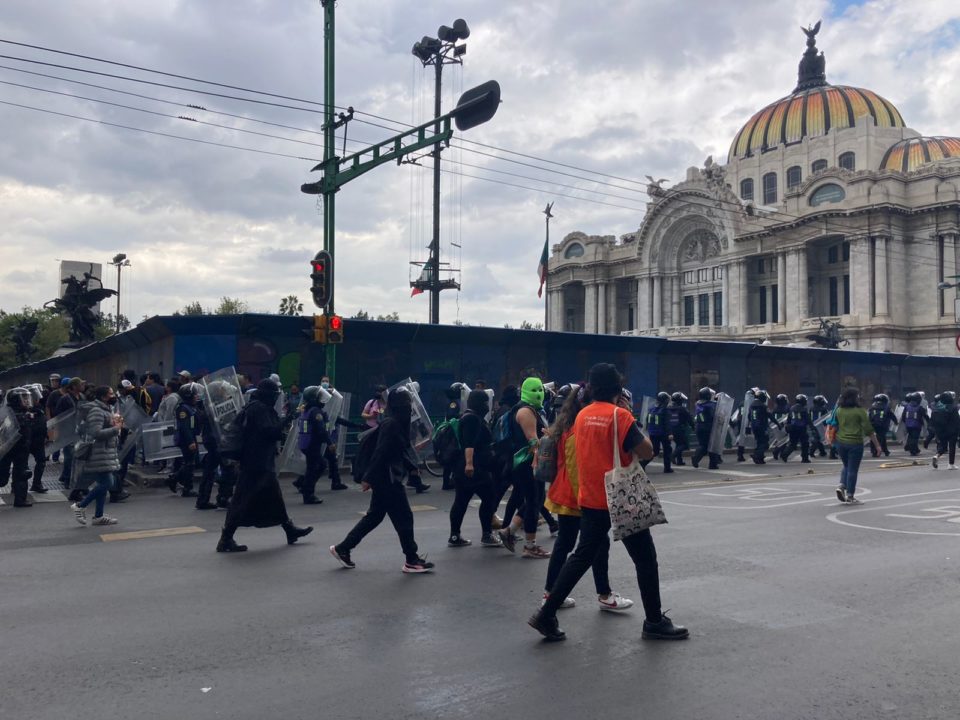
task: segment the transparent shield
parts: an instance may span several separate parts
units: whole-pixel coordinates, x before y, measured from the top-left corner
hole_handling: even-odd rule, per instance
[[[236,371],[232,366],[208,374],[202,379],[206,392],[206,409],[209,415],[213,433],[223,453],[239,452],[241,440],[241,432],[234,422],[246,402],[240,387]]]
[[[902,444],[906,441],[907,432],[902,420],[905,407],[905,403],[899,402],[894,411],[894,415],[897,421],[895,432],[895,439]]]
[[[134,431],[141,427],[144,423],[149,422],[149,418],[145,411],[140,407],[134,399],[130,397],[122,398],[120,406],[120,413],[123,418],[125,427],[130,430]]]
[[[419,384],[408,378],[392,386],[387,390],[392,391],[402,387],[410,393],[412,401],[411,424],[411,444],[422,460],[429,455],[433,430],[433,426],[419,395]]]
[[[334,434],[336,445],[337,461],[341,467],[344,465],[347,437],[346,429],[342,430],[334,424]],[[352,393],[344,393],[342,396],[343,400],[339,417],[347,420],[349,419],[352,403]]]
[[[756,445],[755,439],[750,431],[749,418],[749,408],[752,402],[756,399],[752,390],[748,390],[745,394],[742,408],[740,413],[741,417],[740,430],[737,442],[738,446],[748,449],[755,449]]]
[[[296,475],[301,476],[306,473],[306,462],[304,454],[299,448],[298,438],[299,426],[299,422],[294,422],[291,427],[283,444],[278,465],[278,472],[292,473]]]
[[[771,421],[769,425],[770,441],[770,448],[776,448],[785,446],[788,440],[788,434],[786,430],[778,426]]]
[[[650,409],[655,403],[655,398],[648,396],[643,396],[640,401],[639,413],[638,417],[641,427],[646,428],[647,419],[647,415]]]
[[[10,407],[4,407],[0,409],[0,458],[4,457],[16,444],[20,438],[19,426],[14,413]]]
[[[327,415],[330,426],[328,432],[334,429],[336,420],[343,416],[344,396],[334,388],[329,389],[330,398],[325,404],[323,409]]]
[[[723,452],[728,429],[735,402],[733,397],[721,392],[716,395],[716,406],[713,425],[711,431],[710,439],[708,447],[709,452],[717,454],[722,454]]]
[[[140,442],[142,434],[142,426],[128,434],[126,439],[119,451],[118,457],[122,462],[130,453],[134,452]]]
[[[145,424],[140,428],[142,439],[145,461],[150,462],[179,458],[183,454],[174,442],[175,432],[175,422],[157,422]]]
[[[48,442],[45,451],[49,453],[58,451],[69,445],[76,443],[79,439],[77,423],[77,414],[75,409],[47,421],[47,430]]]

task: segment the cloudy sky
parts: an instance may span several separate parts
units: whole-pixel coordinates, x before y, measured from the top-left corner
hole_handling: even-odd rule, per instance
[[[472,30],[463,67],[445,71],[444,105],[449,108],[459,91],[493,78],[502,85],[503,102],[494,120],[461,136],[499,149],[467,144],[444,153],[443,257],[462,272],[463,291],[443,293],[441,321],[497,325],[542,319],[535,274],[544,234],[543,206],[554,200],[553,241],[574,230],[618,235],[638,229],[643,215],[643,178],[647,174],[676,181],[710,154],[722,162],[736,130],[759,108],[791,91],[804,42],[799,26],[824,19],[818,45],[826,52],[828,81],[871,88],[896,104],[910,127],[926,134],[960,135],[960,88],[954,77],[960,62],[960,5],[953,0],[736,0],[542,0],[340,0],[337,10],[337,104],[396,121],[391,123],[360,115],[348,126],[347,152],[395,133],[358,120],[396,128],[431,117],[432,78],[409,53],[414,41],[463,16]],[[0,15],[0,38],[296,98],[291,102],[10,44],[0,45],[0,102],[0,114],[0,308],[10,311],[54,297],[59,259],[105,262],[122,250],[133,261],[123,280],[123,312],[134,319],[171,312],[194,299],[213,306],[221,296],[242,297],[256,311],[275,312],[282,295],[297,294],[310,312],[308,260],[322,245],[322,221],[315,198],[298,192],[323,148],[316,102],[322,99],[322,10],[317,0],[4,0]],[[337,197],[337,304],[341,314],[399,312],[404,321],[426,321],[427,297],[410,298],[411,260],[425,260],[430,234],[430,172],[417,166],[388,164],[347,185]],[[236,147],[220,147],[110,126],[89,119]],[[171,88],[81,72],[74,67],[175,86]],[[216,97],[200,91],[240,96],[247,100]],[[251,99],[301,107],[280,108]]]

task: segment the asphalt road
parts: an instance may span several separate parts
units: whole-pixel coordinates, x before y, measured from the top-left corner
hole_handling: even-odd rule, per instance
[[[546,645],[525,623],[540,598],[547,563],[478,547],[479,525],[472,509],[464,528],[474,547],[446,548],[449,492],[414,495],[417,541],[438,567],[433,575],[409,576],[399,572],[403,559],[388,521],[354,552],[357,570],[341,570],[328,553],[365,508],[366,497],[356,490],[324,494],[325,505],[304,507],[290,490],[287,506],[297,523],[315,525],[315,533],[289,548],[280,529],[241,529],[236,539],[251,546],[244,556],[214,553],[222,513],[193,511],[192,502],[155,490],[137,493],[127,504],[107,506],[122,522],[109,528],[79,527],[62,500],[40,503],[31,509],[0,508],[0,717],[10,720],[108,718],[502,718],[638,717],[708,719],[957,718],[960,693],[957,688],[960,471],[932,471],[927,465],[882,468],[889,462],[867,460],[861,479],[862,507],[840,506],[834,495],[838,463],[738,465],[728,456],[725,473],[683,469],[660,485],[670,524],[656,529],[664,606],[692,631],[689,642],[642,642],[638,589],[625,550],[615,542],[610,565],[613,587],[638,601],[632,612],[616,616],[597,611],[588,575],[574,593],[579,605],[559,615],[568,642]],[[109,541],[110,533],[193,527],[187,534]]]

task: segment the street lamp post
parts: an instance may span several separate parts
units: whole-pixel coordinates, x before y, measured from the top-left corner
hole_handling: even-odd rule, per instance
[[[457,43],[468,38],[470,33],[467,23],[462,19],[457,19],[451,27],[441,25],[435,38],[425,36],[412,47],[412,54],[420,60],[425,68],[432,64],[435,69],[435,89],[434,118],[441,118],[442,70],[444,65],[455,64],[462,64],[462,58],[466,51],[466,45]],[[459,289],[460,285],[453,279],[440,280],[440,183],[441,143],[434,145],[433,156],[433,230],[427,269],[420,280],[414,281],[413,287],[430,292],[430,324],[439,324],[439,308],[440,292],[445,289]],[[439,121],[435,127],[435,133],[439,133],[441,129]]]
[[[116,331],[118,334],[121,330],[120,301],[120,289],[121,271],[123,267],[128,267],[132,264],[124,253],[117,253],[109,264],[115,266],[117,270],[117,288],[116,299],[117,303],[115,320],[116,324]]]

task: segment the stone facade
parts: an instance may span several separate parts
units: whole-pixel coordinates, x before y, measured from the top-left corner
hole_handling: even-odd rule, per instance
[[[689,168],[683,181],[667,189],[651,181],[648,207],[638,231],[618,238],[573,232],[552,248],[547,281],[549,330],[719,339],[809,345],[823,318],[841,322],[850,349],[919,354],[956,354],[955,289],[937,287],[960,273],[960,157],[951,156],[957,140],[924,138],[904,125],[894,107],[871,91],[824,85],[789,96],[759,112],[736,138],[726,165],[717,165],[709,157],[702,168]],[[818,133],[816,118],[803,115],[795,122],[787,113],[813,111],[812,94],[849,114],[849,123],[828,119]],[[744,131],[751,133],[756,146],[760,123],[780,123],[787,141],[744,150]],[[897,144],[914,146],[911,155],[890,156]],[[788,138],[792,122],[802,137]],[[762,127],[767,141],[775,130]]]

